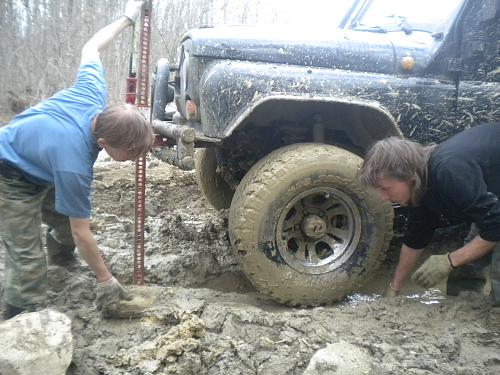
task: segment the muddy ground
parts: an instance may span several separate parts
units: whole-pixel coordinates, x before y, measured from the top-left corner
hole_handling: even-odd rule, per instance
[[[397,258],[398,240],[393,241],[387,260],[378,274],[362,291],[333,306],[300,309],[278,305],[253,289],[243,277],[231,253],[226,229],[227,213],[216,211],[208,206],[196,185],[193,173],[180,171],[155,159],[148,159],[146,242],[145,264],[147,285],[154,286],[160,294],[158,302],[143,318],[126,320],[103,319],[94,307],[95,280],[85,263],[69,269],[53,266],[49,267],[49,306],[67,314],[72,319],[75,344],[73,362],[68,371],[70,375],[103,374],[302,374],[313,354],[327,344],[342,340],[365,349],[371,357],[372,374],[500,374],[500,328],[491,328],[489,321],[489,297],[476,294],[447,297],[438,288],[425,292],[409,284],[402,297],[384,300],[381,296]],[[116,163],[105,159],[96,163],[93,220],[94,233],[108,265],[116,277],[126,284],[130,284],[132,279],[134,168],[133,163]],[[457,245],[456,234],[447,232],[438,237],[434,250],[444,251]],[[3,287],[3,259],[0,268],[0,287]]]

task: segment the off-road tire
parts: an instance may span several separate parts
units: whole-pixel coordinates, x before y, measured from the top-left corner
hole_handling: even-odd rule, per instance
[[[197,183],[204,196],[211,205],[217,210],[229,208],[234,192],[231,188],[221,176],[217,174],[217,163],[215,151],[213,148],[208,148],[204,149],[197,149],[195,156],[195,175]]]
[[[359,288],[371,275],[385,258],[387,248],[392,235],[393,210],[390,205],[381,201],[376,192],[365,189],[358,182],[357,175],[362,159],[352,153],[334,146],[317,144],[293,144],[279,149],[267,155],[252,167],[239,184],[232,201],[229,218],[229,233],[234,252],[244,273],[256,288],[281,303],[294,306],[298,305],[311,306],[330,303],[340,300],[347,294]],[[353,235],[350,240],[346,237],[344,253],[339,259],[334,258],[337,249],[331,251],[330,259],[337,259],[328,265],[322,265],[321,260],[313,267],[294,261],[295,254],[290,255],[290,246],[280,239],[281,218],[288,214],[285,209],[303,195],[306,202],[309,192],[314,200],[324,192],[324,200],[327,205],[336,197],[345,204],[345,208],[340,204],[332,210],[345,210],[346,222],[350,225]],[[307,203],[297,200],[299,207],[307,207]],[[352,211],[352,221],[348,216]],[[351,232],[342,229],[346,234]],[[335,226],[330,231],[335,232]]]

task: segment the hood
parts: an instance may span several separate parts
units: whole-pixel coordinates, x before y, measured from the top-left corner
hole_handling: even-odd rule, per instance
[[[222,26],[220,27],[196,29],[189,31],[183,42],[183,47],[191,56],[251,61],[350,70],[370,72],[389,73],[395,73],[395,50],[387,34],[382,34],[338,29],[318,30],[278,27]]]

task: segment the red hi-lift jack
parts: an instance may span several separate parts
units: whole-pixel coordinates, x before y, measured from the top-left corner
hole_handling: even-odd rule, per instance
[[[147,0],[142,9],[141,18],[139,49],[139,61],[138,78],[132,68],[133,62],[133,54],[131,54],[129,65],[129,74],[126,81],[125,103],[136,105],[141,111],[149,116],[150,109],[148,92],[149,74],[149,57],[151,28],[152,0]],[[144,154],[136,160],[135,212],[134,239],[134,252],[133,283],[136,285],[144,285],[144,231],[145,209],[146,160]]]

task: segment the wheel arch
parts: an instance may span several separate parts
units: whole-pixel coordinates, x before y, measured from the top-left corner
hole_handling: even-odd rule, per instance
[[[345,97],[315,97],[305,96],[271,95],[259,99],[251,103],[225,130],[223,138],[228,139],[238,131],[258,124],[259,127],[273,127],[282,122],[293,123],[302,128],[307,127],[314,127],[312,122],[306,119],[316,119],[324,123],[325,129],[343,131],[351,144],[350,148],[361,154],[372,144],[376,141],[391,136],[403,137],[395,119],[388,110],[377,102],[357,98]],[[345,140],[330,142],[326,141],[323,143],[330,143],[342,146]],[[303,141],[318,141],[317,138]]]

